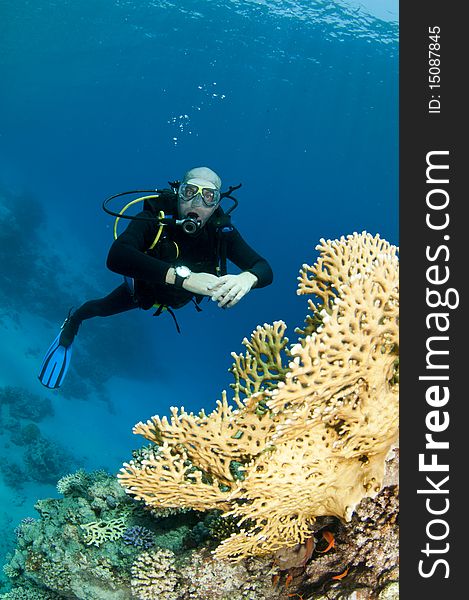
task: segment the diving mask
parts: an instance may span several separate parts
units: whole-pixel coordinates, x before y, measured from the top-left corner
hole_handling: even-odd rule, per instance
[[[184,202],[195,201],[198,195],[201,199],[204,205],[211,208],[217,205],[220,200],[220,191],[217,189],[201,186],[195,183],[182,183],[179,187],[178,193],[180,200]]]

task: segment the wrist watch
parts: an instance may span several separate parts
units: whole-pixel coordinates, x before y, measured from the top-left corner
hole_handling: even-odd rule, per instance
[[[188,278],[191,274],[191,270],[186,266],[182,265],[175,267],[175,280],[174,285],[179,288],[183,288],[183,281]]]

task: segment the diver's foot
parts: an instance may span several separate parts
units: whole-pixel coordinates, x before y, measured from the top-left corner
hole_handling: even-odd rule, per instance
[[[78,320],[74,319],[73,314],[72,316],[71,311],[68,316],[65,320],[61,328],[61,332],[59,340],[59,345],[63,346],[67,348],[72,344],[76,335],[77,335],[80,324]]]

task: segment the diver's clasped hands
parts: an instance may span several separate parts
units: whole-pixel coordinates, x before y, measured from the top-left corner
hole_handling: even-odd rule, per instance
[[[183,281],[183,288],[193,294],[207,296],[211,297],[214,302],[218,302],[218,306],[222,308],[230,308],[237,304],[252,288],[257,282],[257,277],[249,272],[243,272],[237,275],[226,275],[219,277],[213,274],[203,272],[197,273],[193,272]]]
[[[183,288],[188,291],[196,295],[211,296],[210,287],[211,285],[215,285],[219,279],[216,275],[208,273],[202,272],[198,273],[192,272],[188,278],[184,280],[183,284]]]
[[[232,307],[236,304],[250,291],[257,281],[257,277],[253,274],[247,271],[236,275],[226,275],[216,278],[216,282],[208,285],[209,294],[214,302],[218,302],[218,306],[222,308],[228,308]]]

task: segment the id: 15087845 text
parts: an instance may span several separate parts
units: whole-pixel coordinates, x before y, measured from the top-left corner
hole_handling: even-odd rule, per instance
[[[428,112],[431,114],[439,114],[441,110],[441,97],[440,93],[441,83],[441,59],[440,52],[441,48],[440,39],[440,34],[441,30],[439,26],[433,26],[428,28],[428,85],[430,92],[430,97],[428,103]]]

